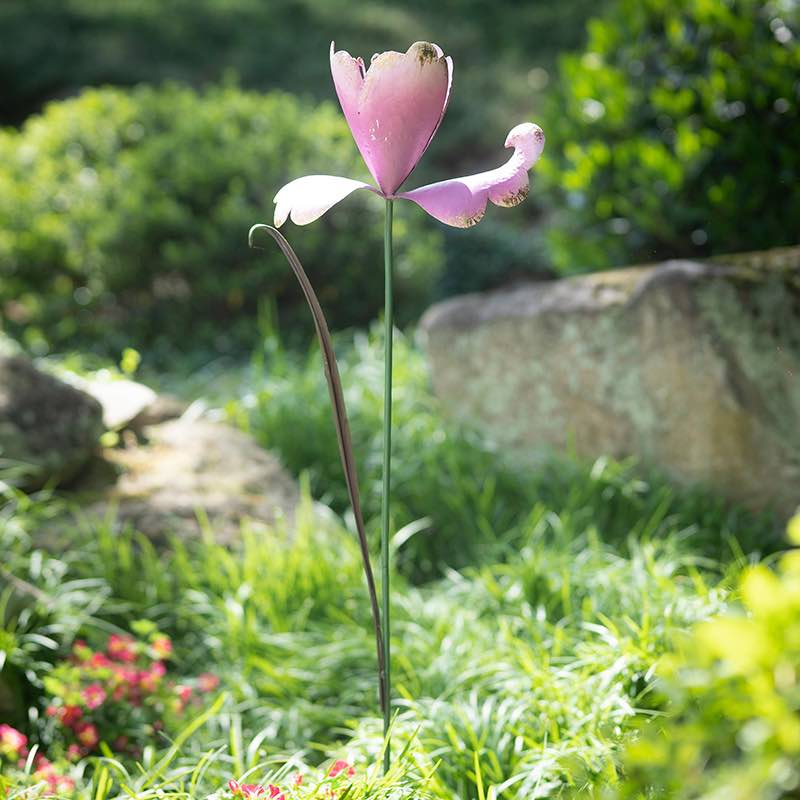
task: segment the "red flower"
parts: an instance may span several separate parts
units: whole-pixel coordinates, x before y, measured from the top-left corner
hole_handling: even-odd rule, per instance
[[[77,761],[84,754],[82,750],[79,745],[73,743],[68,746],[67,751],[67,759],[71,761]]]
[[[198,676],[197,681],[198,689],[202,692],[210,692],[215,690],[219,686],[220,680],[216,675],[206,672]]]
[[[355,776],[355,769],[347,761],[339,759],[334,762],[329,771],[328,776],[331,777],[335,777],[346,770],[346,775],[350,777]]]
[[[155,662],[149,670],[138,673],[138,681],[141,688],[148,692],[154,692],[163,677],[166,673],[166,668],[162,662]]]
[[[179,684],[175,688],[176,692],[182,703],[187,703],[191,697],[193,691],[191,686]]]
[[[279,787],[269,783],[268,787],[271,800],[286,800],[284,795]]]
[[[103,653],[98,652],[93,654],[89,660],[89,665],[94,668],[105,668],[109,667],[113,664],[108,657]]]
[[[109,638],[107,649],[108,654],[113,660],[130,663],[136,660],[136,643],[132,636],[112,634]]]
[[[228,787],[232,793],[234,798],[244,798],[247,800],[251,798],[257,798],[266,795],[266,790],[261,784],[240,784],[234,780],[229,780]],[[270,786],[270,798],[277,796],[272,793],[272,789],[277,787]]]
[[[59,709],[57,716],[61,723],[67,727],[74,727],[83,716],[83,711],[79,706],[73,705],[68,705]]]
[[[58,774],[50,761],[43,756],[38,756],[35,763],[37,768],[34,773],[34,777],[47,783],[49,791],[54,794],[60,794],[74,790],[75,786],[75,782],[70,777]]]
[[[152,649],[158,659],[162,659],[169,658],[173,651],[173,646],[171,640],[165,636],[160,636],[153,640],[151,644]]]
[[[107,697],[106,691],[104,689],[99,683],[93,683],[85,688],[81,694],[83,700],[86,706],[90,710],[94,710],[103,704]]]
[[[72,650],[72,654],[75,660],[79,662],[86,662],[92,655],[92,651],[84,640],[76,640],[73,645]]]
[[[295,786],[300,786],[303,782],[303,776],[300,772],[296,772],[292,777],[292,781]]]
[[[78,725],[75,730],[76,736],[81,744],[89,750],[92,750],[99,742],[99,737],[97,729],[93,723],[83,722]]]

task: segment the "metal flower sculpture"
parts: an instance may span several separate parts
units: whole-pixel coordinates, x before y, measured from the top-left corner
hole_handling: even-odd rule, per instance
[[[515,206],[524,200],[528,192],[528,172],[538,159],[544,147],[544,133],[534,123],[522,123],[511,130],[504,145],[515,150],[505,165],[491,171],[432,184],[406,192],[396,192],[416,166],[439,127],[449,100],[452,81],[452,60],[435,44],[417,42],[404,53],[392,51],[374,55],[369,67],[365,69],[363,60],[331,46],[330,58],[332,75],[341,106],[358,148],[378,187],[350,178],[325,175],[312,175],[299,178],[284,186],[275,197],[275,226],[280,227],[288,217],[299,226],[316,220],[337,203],[358,189],[368,189],[390,201],[397,199],[411,200],[441,222],[457,227],[469,227],[482,220],[488,200],[500,206]]]
[[[398,191],[419,162],[443,119],[452,87],[453,62],[436,44],[418,41],[404,53],[391,51],[373,55],[370,65],[331,45],[330,62],[335,89],[350,130],[376,185],[345,177],[312,174],[292,181],[276,192],[274,226],[254,225],[250,232],[250,245],[257,230],[265,230],[276,240],[300,282],[312,312],[323,351],[325,369],[334,410],[340,453],[356,522],[370,595],[377,648],[380,697],[384,721],[384,768],[388,769],[390,757],[389,739],[391,716],[390,679],[390,590],[389,549],[391,462],[392,279],[393,275],[392,238],[393,201],[400,199],[411,200],[440,222],[465,229],[481,221],[489,201],[505,208],[521,203],[528,195],[528,172],[542,154],[545,138],[540,127],[532,123],[520,123],[509,132],[504,145],[514,151],[506,164],[489,171],[426,185],[409,191]],[[381,611],[378,603],[360,505],[356,471],[342,391],[329,331],[321,308],[298,258],[278,229],[289,217],[296,225],[310,224],[354,191],[366,189],[385,199],[385,371],[381,548]]]

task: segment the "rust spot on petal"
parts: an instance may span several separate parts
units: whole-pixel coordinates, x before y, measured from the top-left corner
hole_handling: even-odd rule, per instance
[[[515,192],[512,192],[495,201],[496,205],[504,207],[513,207],[523,202],[528,197],[529,191],[529,187],[527,184]]]
[[[427,42],[417,42],[412,47],[415,51],[416,56],[420,66],[424,66],[429,63],[433,63],[439,59],[439,54],[435,46]]]
[[[457,224],[458,227],[467,228],[473,227],[479,223],[483,218],[485,214],[485,211],[481,211],[469,217],[464,217],[459,220]]]

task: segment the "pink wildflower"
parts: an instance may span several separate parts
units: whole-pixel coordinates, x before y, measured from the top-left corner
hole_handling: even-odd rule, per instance
[[[85,688],[81,694],[83,700],[86,706],[89,710],[93,710],[101,706],[107,698],[107,694],[103,687],[98,683],[93,683]]]
[[[83,716],[83,711],[79,706],[73,705],[67,705],[58,710],[57,718],[67,727],[74,727]]]
[[[75,730],[76,736],[81,744],[89,750],[92,750],[99,742],[99,735],[95,724],[84,722],[78,725]]]
[[[232,793],[234,798],[244,798],[248,800],[251,798],[257,798],[266,795],[266,790],[261,784],[240,784],[234,780],[229,780],[228,787]],[[270,784],[270,793],[273,787]],[[269,797],[275,797],[271,793]]]
[[[355,769],[347,761],[339,759],[334,762],[328,773],[328,777],[335,777],[346,770],[346,775],[350,777],[355,776]]]
[[[50,761],[43,756],[39,756],[36,760],[36,769],[34,773],[34,777],[47,783],[49,793],[54,794],[62,794],[74,790],[75,786],[75,782],[70,777],[58,774]]]
[[[158,659],[165,659],[170,657],[173,651],[173,646],[171,640],[165,636],[160,636],[153,640],[151,644],[152,649]]]
[[[0,756],[4,756],[10,759],[14,759],[27,754],[27,737],[19,731],[7,724],[0,724]]]
[[[154,692],[163,677],[166,673],[166,668],[162,662],[158,661],[152,665],[150,669],[139,673],[138,678],[139,684],[141,688],[148,692]]]
[[[75,761],[79,760],[84,753],[80,746],[74,743],[73,743],[68,746],[67,751],[67,759],[71,761]]]
[[[197,685],[199,690],[204,693],[214,691],[219,686],[220,680],[216,675],[207,672],[199,675],[197,679]]]
[[[175,686],[175,689],[177,694],[183,704],[187,703],[191,698],[193,690],[191,686],[180,684]]]
[[[107,651],[109,656],[114,660],[129,663],[135,661],[136,657],[136,643],[132,636],[113,634],[109,637]]]
[[[105,668],[109,667],[113,664],[108,657],[103,653],[97,652],[91,656],[88,662],[91,667],[96,668]]]

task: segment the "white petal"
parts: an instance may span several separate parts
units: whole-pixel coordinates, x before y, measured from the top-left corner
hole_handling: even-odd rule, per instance
[[[280,189],[273,200],[275,204],[274,225],[279,228],[289,216],[296,225],[306,225],[319,218],[334,205],[358,189],[368,189],[375,191],[371,184],[343,177],[324,175],[310,175],[293,180]]]

